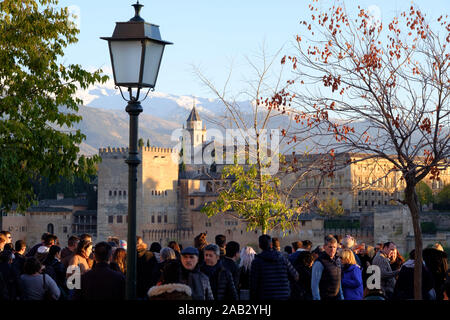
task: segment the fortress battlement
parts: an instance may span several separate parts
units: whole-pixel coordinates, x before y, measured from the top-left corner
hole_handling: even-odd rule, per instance
[[[109,147],[105,148],[100,148],[99,151],[99,156],[103,157],[114,156],[119,156],[128,155],[129,149],[128,147]],[[163,155],[171,154],[173,153],[177,153],[177,150],[172,148],[167,148],[151,146],[152,147],[145,147],[139,148],[140,153],[157,153]]]

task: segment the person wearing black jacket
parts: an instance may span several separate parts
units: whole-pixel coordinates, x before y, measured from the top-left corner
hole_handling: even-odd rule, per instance
[[[17,240],[15,244],[14,260],[13,261],[12,266],[15,270],[15,272],[19,275],[23,274],[23,265],[24,267],[26,256],[25,258],[24,254],[26,250],[26,245],[25,241],[21,240]]]
[[[209,244],[204,249],[204,263],[200,269],[204,274],[208,276],[211,287],[212,292],[215,300],[238,300],[238,296],[236,288],[231,273],[227,269],[223,267],[222,262],[220,258],[220,247],[214,244]]]
[[[50,276],[51,276],[58,286],[61,292],[61,298],[65,300],[68,295],[68,290],[66,284],[66,269],[64,265],[60,261],[61,248],[55,245],[50,248],[47,256],[43,263],[45,267],[44,272]]]
[[[214,298],[208,276],[200,271],[199,263],[199,252],[197,248],[187,247],[181,251],[181,262],[182,266],[180,279],[181,283],[188,285],[192,291],[192,300],[214,300]]]
[[[414,280],[415,250],[412,250],[409,255],[410,259],[405,262],[401,268],[395,285],[393,297],[394,300],[414,300]],[[433,276],[424,263],[422,270],[422,300],[436,300],[436,294],[434,288],[434,281]]]
[[[232,275],[235,287],[239,294],[239,285],[240,271],[236,263],[236,262],[239,258],[240,254],[240,244],[234,241],[231,241],[227,243],[225,250],[225,256],[221,257],[222,264],[231,274]]]
[[[149,289],[152,285],[152,281],[153,271],[158,263],[155,256],[152,252],[147,250],[147,246],[144,242],[140,241],[137,245],[137,266],[136,275],[137,289],[136,287],[137,295],[138,299],[147,299],[147,293]]]
[[[444,284],[446,280],[448,267],[447,256],[446,252],[433,248],[427,248],[423,250],[423,259],[428,269],[433,276],[435,286],[436,296],[436,300],[443,300],[444,296]]]
[[[250,273],[250,300],[287,300],[290,296],[290,286],[288,276],[288,267],[287,260],[280,252],[272,250],[272,243],[270,235],[261,235],[259,238],[259,246],[262,251],[260,254],[256,255],[252,263]],[[298,280],[298,274],[296,274],[295,280]]]
[[[107,242],[100,242],[95,247],[94,257],[96,262],[93,268],[81,276],[81,289],[75,289],[74,300],[125,300],[125,276],[119,272],[112,270],[109,266],[109,261],[112,255],[112,248]]]
[[[12,266],[12,252],[8,250],[0,252],[0,274],[2,275],[3,281],[4,290],[5,290],[3,294],[5,295],[5,292],[8,300],[16,300],[19,294],[19,278],[20,274],[16,273],[16,270]]]
[[[311,283],[311,278],[312,266],[314,262],[314,258],[311,252],[307,251],[301,251],[294,262],[293,265],[299,274],[299,280],[291,284],[291,291],[292,289],[291,299],[296,300],[312,300]]]

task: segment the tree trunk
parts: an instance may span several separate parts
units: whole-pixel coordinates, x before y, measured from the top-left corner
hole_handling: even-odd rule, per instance
[[[420,221],[418,201],[417,196],[414,185],[407,183],[407,186],[405,190],[405,199],[411,213],[412,221],[414,230],[415,246],[415,256],[414,279],[414,300],[422,300],[422,267],[423,263],[422,248],[423,247],[422,240],[422,235],[420,225]]]

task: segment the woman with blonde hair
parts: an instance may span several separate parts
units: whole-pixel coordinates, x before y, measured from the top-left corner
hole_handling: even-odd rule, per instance
[[[239,269],[240,273],[239,278],[239,282],[240,300],[249,300],[250,275],[251,265],[255,257],[256,253],[252,247],[248,246],[241,249],[240,256],[240,260]]]
[[[362,273],[361,268],[357,265],[355,257],[353,251],[346,248],[341,250],[342,274],[341,281],[343,294],[345,300],[363,300],[363,290]]]

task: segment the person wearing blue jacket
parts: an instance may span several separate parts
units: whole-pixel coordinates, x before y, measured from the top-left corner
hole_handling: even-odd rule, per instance
[[[342,271],[342,275],[341,280],[344,300],[363,300],[363,287],[362,274],[361,267],[357,263],[355,259],[354,254],[351,249],[343,249],[341,253]]]

